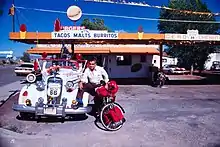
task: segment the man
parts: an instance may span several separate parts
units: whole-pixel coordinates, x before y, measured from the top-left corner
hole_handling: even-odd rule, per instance
[[[107,73],[104,69],[104,68],[97,65],[97,61],[96,58],[93,57],[93,58],[89,60],[89,63],[87,68],[86,68],[82,78],[79,84],[79,86],[80,90],[79,90],[77,98],[79,98],[79,99],[83,97],[83,93],[86,92],[87,92],[93,96],[95,96],[96,95],[95,88],[99,87],[101,83],[99,82],[101,81],[105,81],[106,84],[109,80],[108,74]],[[100,104],[100,100],[96,99],[94,99],[96,109],[97,108],[98,108]]]

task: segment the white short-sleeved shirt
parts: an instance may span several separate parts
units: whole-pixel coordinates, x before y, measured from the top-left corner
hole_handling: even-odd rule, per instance
[[[89,82],[97,84],[99,84],[101,80],[103,80],[107,83],[109,80],[108,74],[107,73],[104,68],[96,65],[95,69],[92,71],[88,68],[86,68],[86,69],[81,80],[83,83],[87,83]]]

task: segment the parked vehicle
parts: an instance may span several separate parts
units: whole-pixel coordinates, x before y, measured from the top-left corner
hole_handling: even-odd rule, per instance
[[[12,110],[20,112],[20,117],[25,118],[34,117],[39,120],[42,117],[51,116],[60,117],[64,122],[66,115],[79,114],[84,114],[92,112],[92,107],[88,104],[95,98],[85,91],[82,99],[83,105],[77,105],[78,101],[76,96],[78,92],[79,87],[78,83],[87,65],[87,61],[77,61],[62,59],[41,59],[37,61],[38,65],[34,65],[35,72],[31,73],[27,75],[26,79],[28,83],[24,86],[22,88],[19,95],[18,103],[13,105]],[[96,90],[99,95],[99,98],[102,98],[103,102],[100,107],[100,120],[102,124],[107,130],[114,131],[120,129],[125,121],[123,114],[124,112],[123,108],[117,103],[115,101],[115,95],[119,88],[113,89],[110,84],[106,90],[105,88],[105,84],[101,84]],[[117,87],[117,84],[113,82],[115,87]],[[120,115],[120,118],[116,117],[116,115]],[[105,122],[108,118],[108,123]],[[109,82],[112,84],[112,81]]]
[[[77,104],[76,97],[78,90],[78,83],[82,74],[82,70],[81,72],[79,67],[78,69],[76,61],[73,67],[73,61],[69,60],[61,59],[40,59],[38,63],[40,68],[34,72],[27,75],[26,79],[28,83],[22,87],[19,96],[18,103],[13,105],[13,110],[20,112],[20,116],[26,118],[31,116],[35,116],[38,119],[44,116],[56,116],[60,117],[64,119],[67,114],[82,114],[89,113],[92,109],[92,107],[88,105],[90,99],[90,95],[88,93],[84,93],[83,98],[83,106],[78,108],[79,109],[74,109],[75,104]]]
[[[116,94],[118,91],[118,86],[116,82],[114,81],[110,81],[107,83],[105,83],[104,81],[100,83],[103,83],[96,91],[98,98],[102,100],[102,102],[99,109],[100,110],[99,113],[100,121],[104,128],[109,131],[116,131],[120,129],[123,125],[125,121],[124,114],[125,112],[122,106],[119,104],[115,102],[116,98]],[[107,88],[106,86],[107,84]]]
[[[185,68],[181,68],[176,65],[171,65],[167,64],[163,66],[163,69],[164,73],[169,74],[182,74],[186,73],[186,69]]]
[[[215,71],[216,71],[220,70],[220,61],[213,61],[212,65],[210,70]]]
[[[34,67],[33,63],[31,63],[25,62],[27,63],[22,63],[20,66],[16,67],[15,67],[14,71],[17,76],[22,75],[27,75],[32,72],[34,71]]]

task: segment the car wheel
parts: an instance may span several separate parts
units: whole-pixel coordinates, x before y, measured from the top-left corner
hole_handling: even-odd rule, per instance
[[[37,122],[38,124],[41,120],[41,116],[37,115],[36,114],[35,119]]]
[[[65,117],[61,117],[61,123],[64,123],[65,121]]]
[[[20,74],[16,73],[16,76],[20,76]]]

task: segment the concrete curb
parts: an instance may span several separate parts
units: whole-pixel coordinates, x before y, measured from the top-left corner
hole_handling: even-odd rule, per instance
[[[23,85],[19,84],[22,82],[19,81],[17,81],[3,86],[1,88],[0,86],[1,91],[0,89],[0,107],[12,96],[17,94],[19,92]]]
[[[26,138],[35,139],[41,138],[45,138],[48,136],[34,135],[30,135],[17,133],[3,128],[0,128],[0,133],[2,138],[6,138],[17,139],[28,139]]]

